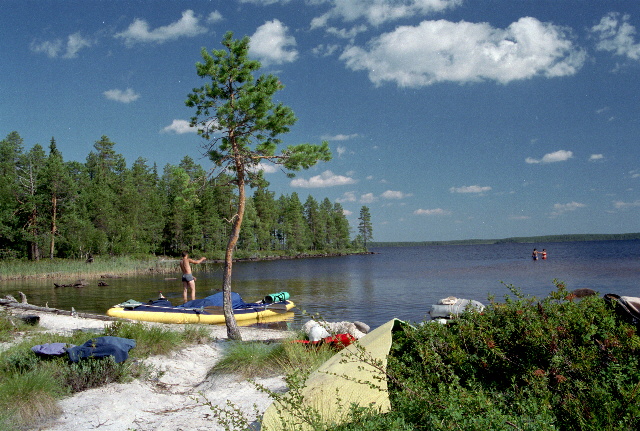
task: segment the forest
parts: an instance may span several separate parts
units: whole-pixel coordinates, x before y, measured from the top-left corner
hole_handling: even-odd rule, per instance
[[[187,155],[176,165],[167,164],[159,174],[157,165],[150,166],[145,158],[139,158],[128,168],[124,157],[116,152],[114,143],[106,135],[96,141],[85,162],[65,161],[53,137],[47,151],[38,143],[25,152],[23,139],[14,130],[0,142],[0,259],[85,258],[91,255],[176,255],[183,251],[202,253],[224,250],[229,239],[229,231],[237,196],[233,191],[233,177],[224,173],[213,177]],[[327,198],[318,203],[311,195],[303,203],[297,193],[276,197],[274,192],[268,190],[268,183],[264,181],[246,198],[246,211],[236,250],[248,253],[294,254],[305,252],[328,253],[362,249],[361,237],[352,240],[350,226],[339,203],[333,203]]]

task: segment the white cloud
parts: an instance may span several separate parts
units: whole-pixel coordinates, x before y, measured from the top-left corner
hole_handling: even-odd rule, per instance
[[[640,43],[636,43],[635,39],[636,29],[629,22],[630,16],[626,14],[621,16],[618,12],[610,12],[595,26],[591,28],[591,32],[599,39],[596,45],[596,50],[611,52],[619,56],[625,56],[630,59],[635,60],[640,60]]]
[[[568,212],[577,210],[577,209],[586,207],[586,204],[579,203],[574,201],[566,204],[561,204],[557,203],[553,205],[553,210],[551,213],[552,216],[558,216]]]
[[[93,42],[81,36],[80,32],[77,32],[68,36],[66,44],[64,44],[60,38],[53,41],[45,41],[38,43],[34,41],[31,43],[30,48],[33,52],[46,54],[50,58],[55,58],[59,56],[67,59],[76,58],[79,51],[83,48],[92,46]]]
[[[345,147],[341,146],[338,146],[336,150],[338,157],[340,157],[347,151]]]
[[[564,150],[559,150],[554,152],[546,154],[540,159],[536,159],[529,157],[525,158],[525,162],[529,164],[548,163],[560,162],[565,161],[573,157],[573,152]]]
[[[418,209],[414,211],[415,216],[416,215],[422,215],[429,216],[436,215],[434,216],[446,215],[450,215],[451,213],[450,211],[442,209],[443,208],[436,208],[434,209]]]
[[[437,12],[460,5],[463,0],[396,0],[392,2],[387,0],[335,0],[333,9],[321,16],[316,18],[312,21],[312,28],[325,27],[330,19],[338,19],[347,22],[352,22],[359,19],[364,19],[370,24],[376,26],[385,22]]]
[[[189,122],[185,120],[174,119],[171,125],[165,127],[160,131],[163,133],[173,133],[177,134],[196,133],[198,129],[191,127]]]
[[[332,55],[340,49],[340,46],[336,44],[329,44],[327,45],[321,44],[312,49],[312,53],[317,56],[323,57],[327,57]]]
[[[344,141],[352,139],[359,137],[359,134],[355,133],[353,134],[346,134],[328,135],[324,135],[320,138],[323,140],[334,141]]]
[[[103,92],[103,94],[107,99],[123,103],[130,103],[137,100],[141,96],[132,89],[128,88],[124,91],[118,89],[114,89]]]
[[[381,194],[381,197],[387,199],[403,199],[407,197],[411,197],[413,195],[409,193],[409,194],[398,191],[387,190]]]
[[[616,209],[625,209],[629,208],[640,207],[640,200],[637,200],[632,202],[614,201],[613,204]]]
[[[259,5],[270,5],[279,3],[284,4],[289,3],[290,0],[240,0],[240,3],[249,3]]]
[[[476,193],[481,194],[489,191],[492,189],[490,186],[486,186],[472,185],[473,186],[452,187],[448,190],[452,193]]]
[[[632,178],[639,178],[640,176],[640,171],[636,170],[633,170],[629,172],[629,174],[631,177]]]
[[[59,39],[52,41],[44,41],[37,44],[34,40],[30,46],[31,51],[38,53],[42,53],[46,54],[49,58],[53,58],[57,57],[59,53],[62,49],[62,41]]]
[[[267,22],[258,28],[251,38],[249,51],[250,55],[259,59],[263,66],[278,64],[289,63],[295,61],[298,56],[298,51],[294,49],[296,42],[294,37],[287,35],[288,28],[282,24],[279,20],[275,19],[272,21]]]
[[[350,191],[351,192],[345,192],[341,198],[336,199],[336,202],[341,203],[357,202],[357,198],[354,192]]]
[[[360,203],[368,204],[372,203],[376,201],[375,195],[372,193],[366,193],[361,196],[359,200]]]
[[[219,22],[223,20],[223,17],[220,12],[216,11],[212,11],[208,16],[206,21],[208,22],[206,23],[215,23]]]
[[[508,217],[511,220],[528,220],[532,218],[530,216],[522,215],[512,215]]]
[[[340,57],[350,70],[368,70],[370,80],[378,86],[389,80],[401,87],[419,87],[431,85],[438,82],[468,82],[492,80],[505,84],[515,80],[529,79],[535,76],[556,77],[573,75],[582,67],[586,56],[584,51],[575,47],[563,28],[525,16],[505,29],[492,28],[488,23],[451,22],[443,20],[433,21],[424,21],[417,26],[401,26],[390,32],[371,40],[366,48],[349,46]]]
[[[182,17],[177,21],[168,25],[159,27],[151,30],[149,25],[145,20],[137,19],[124,31],[115,35],[116,38],[122,38],[127,46],[131,46],[137,43],[162,43],[182,37],[192,37],[206,32],[208,30],[199,24],[199,20],[191,9],[182,12]]]
[[[92,46],[92,42],[82,37],[79,32],[73,34],[68,36],[66,51],[63,57],[66,58],[76,58],[78,52],[83,48]]]
[[[602,154],[593,154],[589,157],[589,161],[595,162],[596,161],[602,160],[604,159],[604,155]]]
[[[311,188],[321,188],[353,184],[357,183],[355,179],[345,176],[337,175],[328,170],[321,174],[310,178],[308,180],[304,179],[293,179],[290,184],[292,187]]]

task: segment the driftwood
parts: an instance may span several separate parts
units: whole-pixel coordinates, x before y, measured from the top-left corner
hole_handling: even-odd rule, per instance
[[[74,283],[68,284],[60,284],[54,283],[54,287],[56,288],[65,287],[72,287],[79,288],[87,286],[87,285],[84,280],[79,280]]]
[[[61,315],[65,315],[83,318],[93,319],[107,321],[122,321],[123,319],[104,315],[100,315],[88,313],[77,312],[73,309],[70,311],[47,307],[32,305],[27,303],[26,294],[19,292],[23,302],[18,302],[15,298],[8,294],[5,298],[0,298],[0,305],[6,307],[15,308],[25,310],[45,312]]]

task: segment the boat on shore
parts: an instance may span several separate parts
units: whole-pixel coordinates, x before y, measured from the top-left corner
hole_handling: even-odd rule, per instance
[[[130,300],[114,306],[107,310],[108,316],[146,322],[185,324],[219,324],[226,323],[222,303],[222,292],[220,292],[202,299],[197,299],[174,307],[167,298],[163,298],[145,303]],[[296,306],[289,298],[289,293],[282,292],[265,296],[261,301],[254,303],[245,303],[239,294],[232,292],[232,309],[237,322],[258,323],[292,318],[291,310]]]

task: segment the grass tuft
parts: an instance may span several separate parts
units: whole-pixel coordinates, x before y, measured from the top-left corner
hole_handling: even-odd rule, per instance
[[[209,371],[209,375],[216,375],[228,373],[235,374],[243,378],[263,377],[287,374],[300,369],[316,369],[336,352],[328,346],[322,346],[310,348],[306,345],[288,341],[275,343],[230,341],[225,348],[224,357]]]

